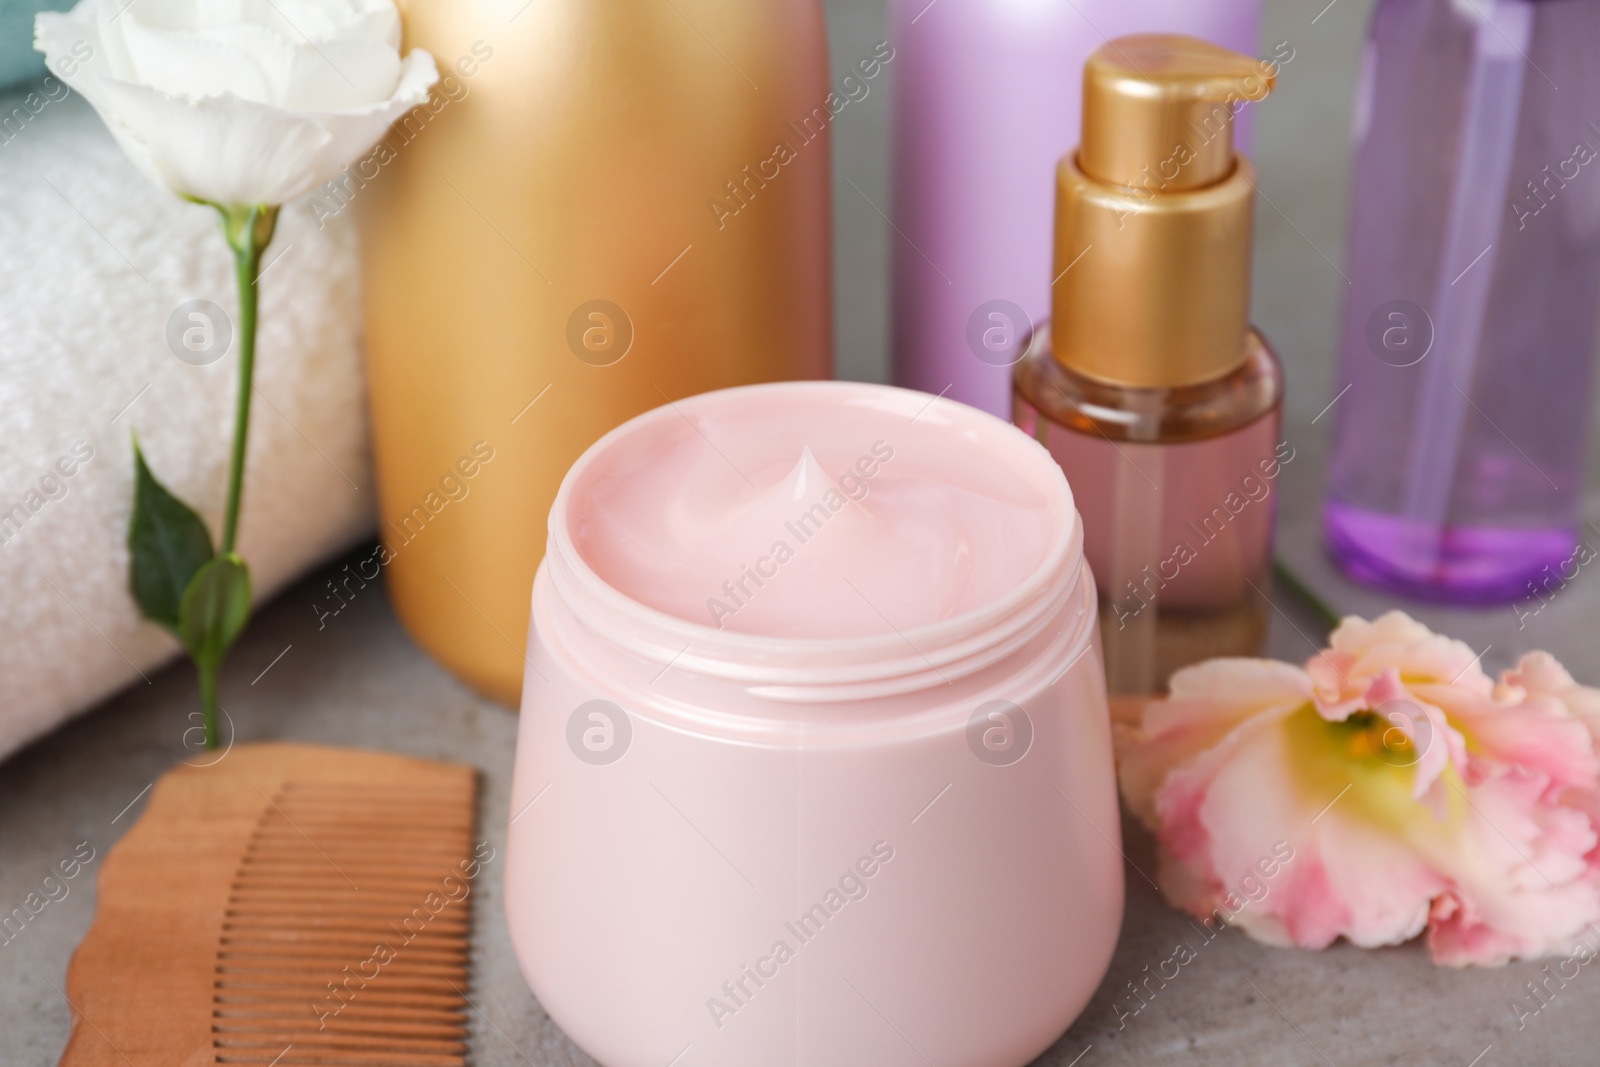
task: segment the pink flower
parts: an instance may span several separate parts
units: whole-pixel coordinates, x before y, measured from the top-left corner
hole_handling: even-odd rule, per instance
[[[1267,943],[1322,948],[1341,936],[1361,947],[1398,944],[1426,931],[1435,962],[1457,966],[1568,952],[1589,924],[1600,922],[1600,690],[1578,685],[1548,653],[1531,653],[1496,683],[1483,672],[1471,647],[1433,633],[1399,611],[1370,622],[1348,617],[1304,669],[1267,660],[1216,659],[1175,673],[1168,698],[1148,705],[1138,726],[1118,731],[1119,777],[1129,808],[1158,835],[1161,885],[1169,901],[1214,925],[1234,924]]]

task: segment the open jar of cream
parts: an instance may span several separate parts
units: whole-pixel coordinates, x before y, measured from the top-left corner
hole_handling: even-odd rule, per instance
[[[970,407],[897,388],[807,381],[724,390],[669,404],[628,422],[593,445],[568,472],[550,514],[548,550],[535,585],[509,831],[506,903],[512,939],[525,974],[547,1013],[606,1067],[1021,1067],[1050,1046],[1082,1008],[1105,973],[1120,925],[1123,886],[1114,777],[1093,588],[1070,490],[1052,457],[1013,426]]]

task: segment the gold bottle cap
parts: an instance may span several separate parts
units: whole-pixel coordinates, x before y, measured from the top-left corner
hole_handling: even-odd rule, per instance
[[[1149,33],[1112,40],[1091,55],[1084,72],[1082,145],[1058,165],[1051,336],[1056,358],[1073,371],[1110,383],[1135,387],[1179,387],[1226,375],[1243,362],[1248,319],[1254,176],[1248,160],[1233,151],[1233,120],[1246,104],[1266,98],[1275,81],[1276,66],[1188,36]]]

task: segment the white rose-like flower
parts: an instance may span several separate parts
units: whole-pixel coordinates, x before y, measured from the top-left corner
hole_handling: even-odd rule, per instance
[[[184,196],[224,206],[282,205],[328,181],[375,144],[392,122],[425,100],[438,75],[432,55],[419,48],[400,58],[401,22],[393,0],[82,0],[68,12],[36,15],[34,46],[45,54],[48,67],[96,109],[126,153],[152,180]]]

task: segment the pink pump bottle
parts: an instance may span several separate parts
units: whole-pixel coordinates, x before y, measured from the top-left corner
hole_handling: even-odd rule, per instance
[[[1011,413],[1011,366],[1023,356],[1022,341],[1048,314],[1051,277],[1051,218],[1056,161],[1079,141],[1082,65],[1107,39],[1138,32],[1182,32],[1249,55],[1257,52],[1261,0],[892,0],[892,42],[896,50],[894,120],[893,376],[896,384],[950,397],[1007,419]],[[1249,151],[1248,117],[1235,134],[1241,151]]]

